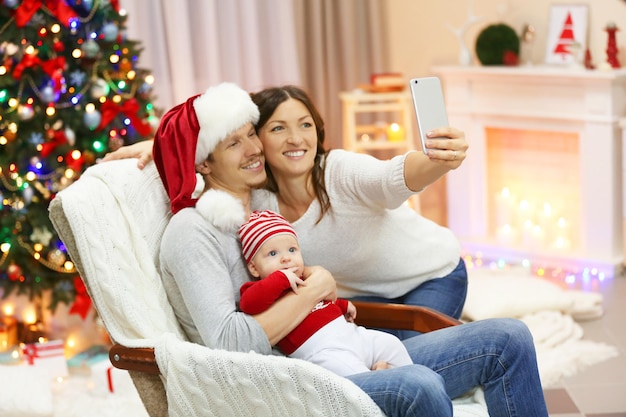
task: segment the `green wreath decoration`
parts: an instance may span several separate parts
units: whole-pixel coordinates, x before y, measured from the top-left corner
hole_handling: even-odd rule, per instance
[[[501,65],[506,64],[511,65],[517,63],[517,57],[519,56],[520,42],[518,35],[513,28],[505,24],[493,24],[488,26],[479,33],[476,42],[475,52],[482,65]]]

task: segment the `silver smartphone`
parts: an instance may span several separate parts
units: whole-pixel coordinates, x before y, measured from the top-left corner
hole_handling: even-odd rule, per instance
[[[424,78],[415,78],[410,80],[410,88],[417,120],[418,129],[423,152],[427,154],[427,149],[425,145],[427,138],[425,133],[434,128],[447,127],[449,124],[441,84],[438,77],[426,77]]]

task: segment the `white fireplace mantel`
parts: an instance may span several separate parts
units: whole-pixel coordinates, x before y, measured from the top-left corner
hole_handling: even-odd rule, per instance
[[[448,223],[468,252],[480,252],[485,256],[542,262],[554,267],[590,267],[613,273],[621,270],[624,262],[624,251],[622,221],[622,135],[619,120],[626,115],[626,70],[596,71],[559,67],[437,67],[432,70],[442,80],[450,123],[464,131],[470,146],[467,157],[462,166],[447,176],[448,198]],[[489,206],[486,184],[490,174],[487,164],[487,128],[559,132],[578,138],[580,190],[579,244],[567,251],[557,251],[528,247],[507,246],[497,242],[489,228]]]

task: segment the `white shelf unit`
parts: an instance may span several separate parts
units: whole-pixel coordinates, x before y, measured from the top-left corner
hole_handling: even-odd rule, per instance
[[[411,96],[409,92],[401,92],[374,93],[360,92],[343,92],[339,94],[342,103],[343,123],[343,145],[344,149],[358,152],[393,151],[401,153],[414,149],[414,145]],[[381,129],[385,130],[391,121],[398,123],[404,132],[403,139],[395,141],[377,138],[375,132]],[[359,124],[358,115],[367,113],[371,114],[373,118],[377,114],[383,114],[386,125],[381,127],[375,123],[371,124]],[[369,140],[362,139],[369,136]]]

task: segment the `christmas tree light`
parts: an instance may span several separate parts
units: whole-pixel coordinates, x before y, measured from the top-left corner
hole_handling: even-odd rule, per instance
[[[74,265],[49,221],[47,208],[54,195],[75,181],[84,170],[107,152],[150,136],[157,121],[152,102],[152,77],[149,71],[138,67],[139,43],[126,38],[125,29],[126,14],[115,0],[0,0],[0,201],[2,210],[0,216],[0,292],[5,296],[15,291],[37,297],[43,290],[52,290],[52,309],[60,302],[77,304],[84,292],[75,285],[77,274]]]

